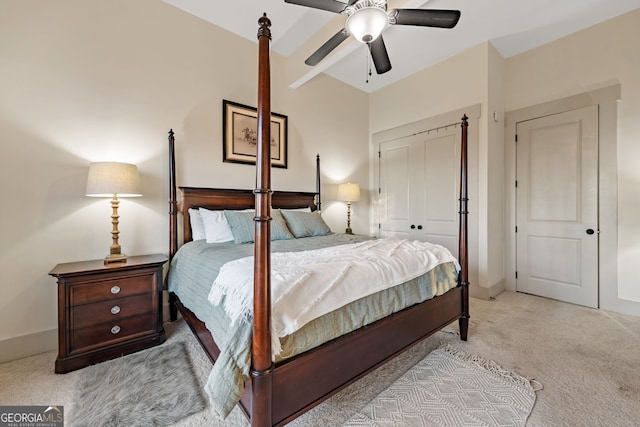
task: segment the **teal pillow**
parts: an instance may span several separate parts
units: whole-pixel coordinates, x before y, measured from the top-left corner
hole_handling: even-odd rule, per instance
[[[282,212],[287,225],[295,237],[297,238],[328,235],[332,233],[330,228],[324,221],[318,212],[308,212],[284,210]]]
[[[254,242],[255,228],[255,223],[254,219],[255,215],[255,211],[235,211],[225,210],[224,214],[230,227],[236,244],[249,243]],[[272,210],[271,213],[272,220],[270,221],[271,227],[271,240],[283,240],[292,239],[293,236],[287,227],[286,223],[279,210]]]
[[[271,215],[272,219],[270,223],[271,223],[271,240],[286,240],[294,238],[294,237],[288,228],[285,220],[282,215],[281,211],[278,209],[271,209]]]

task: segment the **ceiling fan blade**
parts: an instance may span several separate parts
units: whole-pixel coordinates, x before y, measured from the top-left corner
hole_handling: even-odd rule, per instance
[[[287,3],[299,5],[317,9],[324,10],[336,13],[341,13],[345,9],[347,5],[345,3],[333,0],[285,0],[285,3]]]
[[[452,28],[456,26],[460,17],[461,13],[459,10],[447,10],[425,9],[395,9],[390,12],[390,23],[397,25],[407,25],[422,26],[444,28]]]
[[[305,64],[312,66],[316,65],[323,59],[333,50],[341,44],[345,40],[350,36],[344,29],[334,35],[310,56],[305,60]]]
[[[383,74],[391,70],[392,67],[390,61],[388,54],[382,35],[379,35],[373,42],[369,43],[370,50],[371,54],[376,70],[377,74]]]

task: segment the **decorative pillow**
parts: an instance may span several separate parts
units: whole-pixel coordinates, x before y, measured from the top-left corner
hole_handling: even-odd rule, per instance
[[[206,239],[203,220],[201,215],[198,209],[190,208],[188,211],[190,219],[191,232],[192,236],[192,240],[196,241],[197,240],[202,240]]]
[[[271,224],[271,240],[286,240],[294,238],[294,237],[290,231],[282,214],[281,210],[277,209],[271,209],[271,216],[272,217]]]
[[[329,227],[324,221],[318,212],[285,211],[281,212],[286,221],[287,225],[295,237],[297,238],[327,235],[333,233]]]
[[[203,208],[200,208],[199,211],[203,221],[205,234],[207,243],[219,243],[233,241],[234,237],[224,214],[224,211],[214,211]]]
[[[255,228],[255,223],[254,219],[255,215],[255,211],[232,211],[226,210],[224,213],[232,232],[235,244],[250,243],[254,242]],[[293,236],[287,227],[286,223],[280,211],[276,209],[271,211],[271,240],[283,240],[292,239]]]

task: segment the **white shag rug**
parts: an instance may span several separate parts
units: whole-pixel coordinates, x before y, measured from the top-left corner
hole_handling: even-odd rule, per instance
[[[199,385],[195,377],[192,365],[184,343],[177,342],[146,350],[85,368],[81,372],[74,398],[74,418],[70,420],[73,427],[169,426],[186,417],[204,409],[206,404]]]
[[[408,427],[429,426],[524,426],[535,402],[536,390],[532,383],[538,383],[510,371],[505,370],[495,363],[475,355],[468,355],[449,344],[445,344],[431,353],[394,382],[348,421],[344,426],[404,426]]]

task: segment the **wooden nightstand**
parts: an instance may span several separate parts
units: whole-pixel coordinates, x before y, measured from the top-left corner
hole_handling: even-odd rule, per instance
[[[49,274],[57,278],[58,288],[58,312],[59,352],[55,364],[55,373],[64,373],[157,345],[166,340],[162,322],[162,269],[167,260],[164,255],[128,256],[127,262],[104,265],[103,260],[58,264]]]

